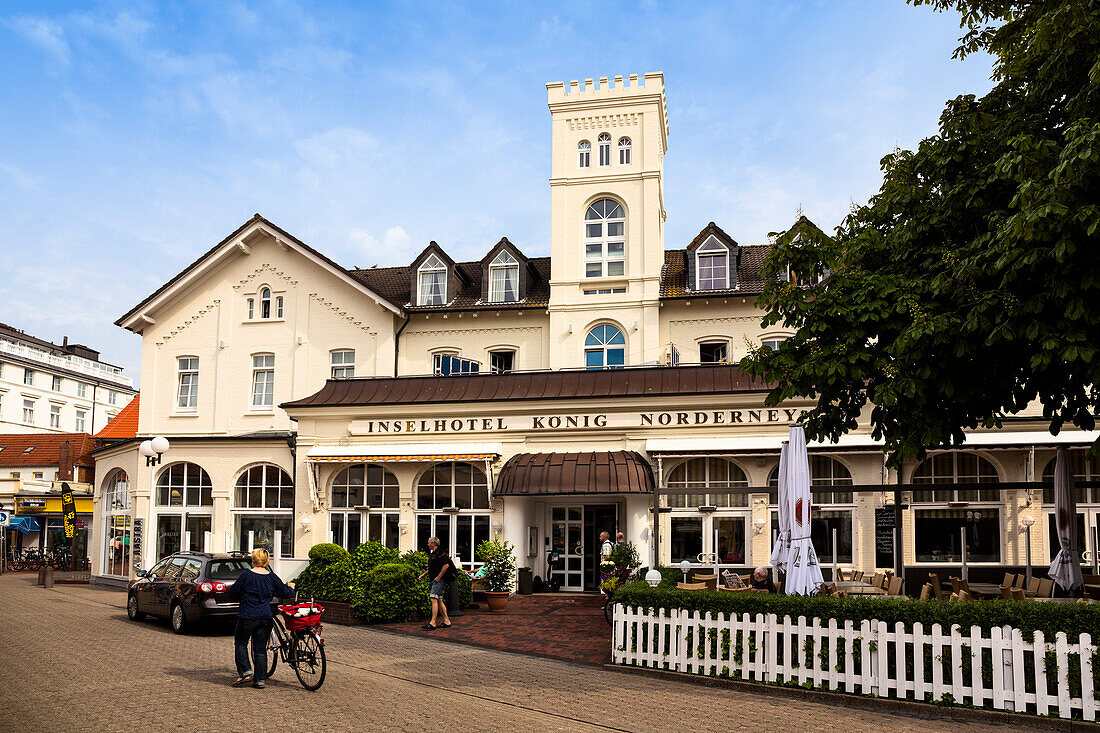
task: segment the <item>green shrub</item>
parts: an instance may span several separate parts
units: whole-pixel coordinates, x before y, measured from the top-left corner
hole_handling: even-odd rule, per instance
[[[308,556],[311,562],[323,565],[331,564],[347,558],[349,553],[341,546],[333,543],[321,543],[313,546],[309,551]]]
[[[780,620],[785,616],[828,619],[835,618],[842,625],[845,620],[852,620],[856,626],[864,619],[883,621],[891,626],[900,621],[909,630],[916,621],[922,623],[926,632],[937,622],[945,631],[958,624],[964,631],[974,626],[987,630],[993,627],[1007,625],[1020,629],[1027,638],[1037,629],[1049,638],[1063,630],[1071,640],[1083,633],[1095,634],[1100,625],[1100,606],[1080,604],[1048,604],[1001,600],[982,602],[921,601],[903,598],[855,597],[842,598],[770,595],[761,593],[727,593],[719,591],[686,591],[667,586],[664,580],[657,588],[651,588],[643,581],[634,581],[620,588],[614,598],[626,606],[659,609],[684,609],[692,611],[731,614],[776,614]]]
[[[485,572],[484,578],[487,590],[491,592],[506,592],[511,591],[516,567],[513,544],[499,540],[484,540],[477,546],[477,554],[484,564]]]
[[[417,580],[417,572],[413,566],[403,563],[386,563],[377,566],[367,576],[364,595],[353,604],[353,609],[357,616],[369,623],[401,622],[410,620],[418,613],[423,614],[429,612],[426,581]]]
[[[355,548],[351,553],[351,559],[362,572],[366,573],[371,571],[379,565],[397,562],[399,555],[398,551],[386,547],[378,542],[368,541]]]
[[[311,563],[296,580],[296,588],[300,596],[313,598],[317,600],[325,600],[350,603],[360,584],[361,574],[348,557],[330,564]]]

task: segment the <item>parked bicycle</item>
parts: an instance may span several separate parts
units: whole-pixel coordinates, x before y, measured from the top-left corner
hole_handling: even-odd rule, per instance
[[[294,670],[299,681],[307,690],[314,691],[320,688],[326,676],[326,657],[320,622],[323,608],[312,601],[305,603],[297,603],[278,607],[280,614],[274,619],[273,632],[268,645],[269,665],[267,672],[268,679],[274,674],[280,659]]]

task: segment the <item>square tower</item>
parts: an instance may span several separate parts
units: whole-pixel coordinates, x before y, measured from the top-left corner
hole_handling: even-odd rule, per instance
[[[596,354],[586,355],[586,339],[597,325],[612,325],[623,333],[625,365],[655,362],[661,357],[658,318],[660,277],[664,259],[663,157],[667,149],[668,126],[662,72],[645,74],[640,84],[638,77],[591,80],[547,83],[548,103],[552,119],[550,345],[551,369],[596,365]]]

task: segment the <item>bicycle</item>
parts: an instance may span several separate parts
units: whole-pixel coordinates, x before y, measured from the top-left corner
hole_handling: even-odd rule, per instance
[[[269,666],[267,673],[268,679],[274,674],[280,659],[292,668],[303,687],[310,691],[316,691],[323,683],[326,673],[326,661],[324,641],[321,635],[322,628],[320,622],[323,608],[311,601],[307,603],[297,603],[278,607],[280,613],[274,620],[271,637],[268,644]]]

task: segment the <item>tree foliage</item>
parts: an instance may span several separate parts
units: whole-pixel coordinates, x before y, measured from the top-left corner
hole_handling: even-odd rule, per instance
[[[882,159],[883,187],[865,206],[855,208],[831,238],[803,217],[779,237],[765,264],[766,286],[758,303],[767,313],[763,325],[783,324],[795,333],[778,351],[756,350],[741,365],[774,385],[768,403],[809,396],[818,403],[802,417],[811,436],[832,440],[869,417],[875,438],[883,438],[894,461],[933,446],[962,443],[965,429],[1000,426],[1003,419],[1038,404],[1054,435],[1067,423],[1093,430],[1100,400],[1100,151],[1100,2],[1089,0],[1010,2],[1003,0],[909,0],[915,4],[960,12],[966,30],[955,56],[988,51],[994,59],[993,89],[984,96],[962,95],[946,103],[937,134],[921,141],[915,151],[898,150]],[[789,267],[800,282],[777,276]]]

